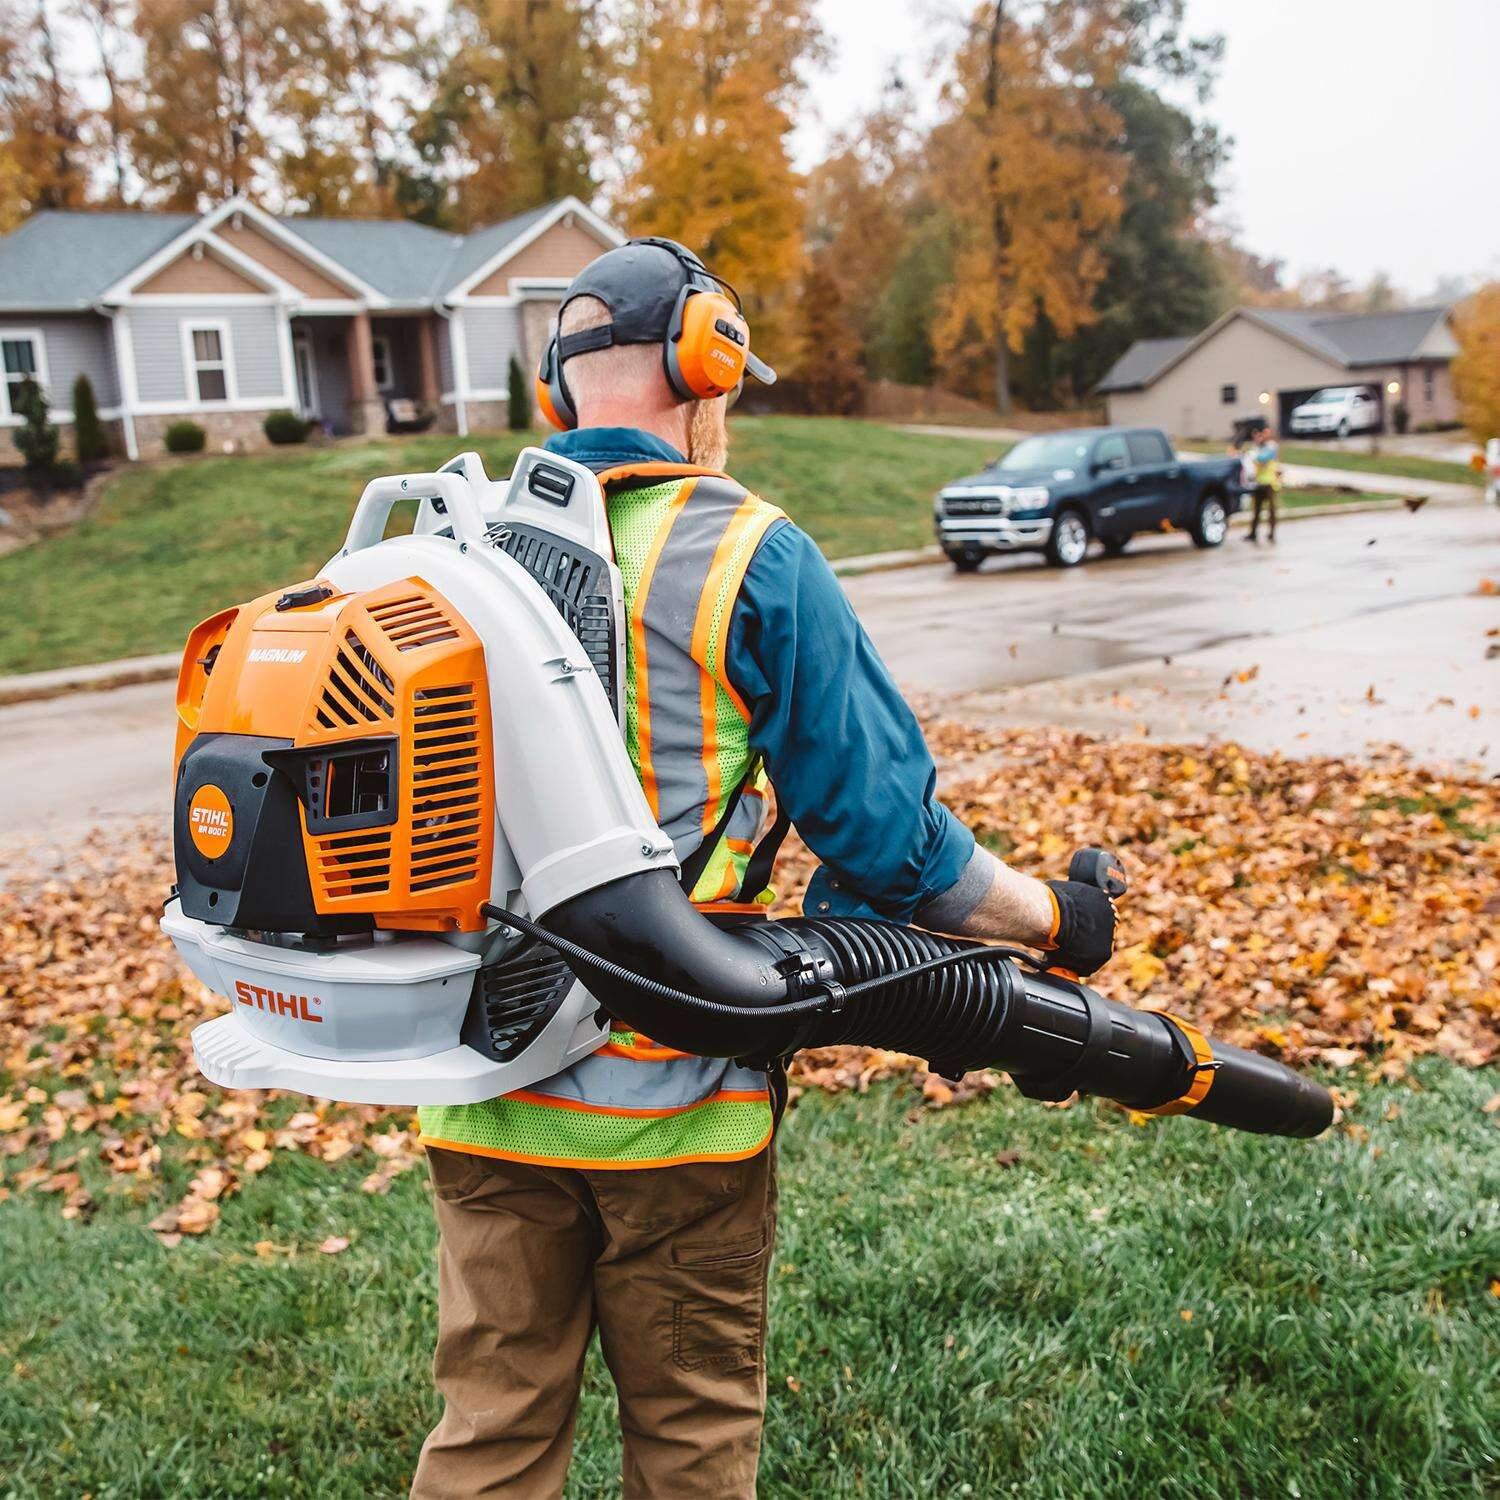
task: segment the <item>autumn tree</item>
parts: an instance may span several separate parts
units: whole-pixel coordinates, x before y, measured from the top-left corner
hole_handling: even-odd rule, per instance
[[[275,138],[288,100],[311,87],[330,17],[318,0],[139,0],[135,25],[143,50],[141,112],[135,140],[135,164],[157,200],[170,207],[192,210],[243,192],[261,192],[275,185]]]
[[[64,69],[61,50],[46,0],[4,0],[0,5],[0,232],[37,210],[80,207],[88,197],[88,166],[84,130],[85,112]]]
[[[938,190],[960,229],[954,284],[945,297],[934,332],[937,354],[949,381],[969,385],[990,364],[996,405],[1003,414],[1010,408],[1009,360],[1042,312],[1063,338],[1090,319],[1092,293],[1105,272],[1099,241],[1120,219],[1125,162],[1118,150],[1119,119],[1104,97],[1128,60],[1129,30],[1117,0],[1021,7],[1016,0],[987,0],[974,11],[944,94],[945,119],[932,138],[932,162]]]
[[[130,58],[130,19],[126,0],[66,0],[65,13],[87,31],[94,49],[94,68],[103,91],[103,101],[94,123],[110,183],[109,200],[118,208],[128,202],[130,175],[130,139],[136,102],[137,79]]]
[[[1491,282],[1474,293],[1455,312],[1452,326],[1460,348],[1451,365],[1451,372],[1459,402],[1461,419],[1473,437],[1481,443],[1500,435],[1500,282]]]
[[[626,57],[623,137],[632,156],[618,203],[633,232],[671,236],[692,247],[741,290],[757,337],[770,354],[783,358],[796,353],[792,314],[804,245],[803,182],[791,159],[790,138],[806,87],[805,70],[825,56],[813,0],[624,0],[619,9],[620,38]]]
[[[1104,272],[1092,296],[1092,317],[1068,340],[1060,340],[1036,377],[1043,388],[1058,380],[1069,398],[1091,390],[1136,339],[1169,337],[1199,331],[1234,302],[1234,291],[1216,253],[1201,231],[1216,200],[1215,180],[1226,154],[1217,131],[1166,99],[1144,81],[1125,76],[1108,92],[1108,102],[1121,121],[1127,163],[1121,218],[1101,244]],[[1039,332],[1048,321],[1044,314],[1037,320]]]
[[[912,126],[912,96],[899,74],[892,73],[875,108],[836,138],[828,156],[809,173],[805,200],[807,269],[803,277],[802,302],[807,306],[813,281],[834,286],[847,341],[852,343],[860,363],[876,325],[880,300],[917,216],[921,187],[916,159],[920,143]]]
[[[314,42],[312,55],[281,94],[286,143],[275,148],[274,167],[282,195],[290,205],[320,216],[388,216],[397,210],[400,147],[413,120],[419,38],[415,13],[401,0],[328,0],[326,24]]]
[[[609,66],[601,45],[601,0],[455,0],[442,45],[431,52],[428,68],[432,96],[414,122],[411,137],[426,171],[410,173],[402,194],[412,203],[425,199],[435,212],[463,226],[488,223],[568,194],[593,197],[591,161],[609,119]]]
[[[1110,93],[1128,75],[1165,78],[1203,90],[1210,67],[1223,48],[1219,37],[1191,38],[1183,33],[1184,0],[984,0],[972,13],[943,93],[943,114],[930,145],[935,190],[953,217],[959,234],[954,286],[943,302],[934,330],[935,348],[948,379],[973,384],[988,367],[1000,409],[1009,403],[1009,360],[1042,316],[1057,339],[1068,339],[1092,317],[1092,298],[1107,269],[1102,246],[1122,216],[1127,165],[1122,121]]]
[[[844,305],[842,287],[822,258],[811,260],[801,286],[797,319],[802,353],[794,371],[807,412],[852,416],[863,408],[865,379],[862,361],[863,347],[856,330],[856,322]]]

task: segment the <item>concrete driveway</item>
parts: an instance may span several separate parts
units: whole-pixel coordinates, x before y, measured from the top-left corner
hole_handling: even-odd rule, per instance
[[[1235,535],[1215,552],[1199,552],[1179,537],[1141,538],[1123,558],[1060,574],[1027,557],[991,563],[976,575],[961,576],[941,564],[847,579],[847,591],[906,692],[956,714],[999,722],[1068,724],[1091,732],[1194,741],[1234,737],[1256,747],[1299,753],[1361,754],[1372,744],[1395,741],[1425,761],[1472,761],[1500,773],[1500,656],[1485,655],[1500,639],[1500,598],[1479,593],[1481,578],[1500,581],[1500,511],[1472,503],[1462,508],[1304,520],[1284,525],[1278,547],[1253,547]],[[66,847],[94,826],[168,817],[174,683],[160,682],[0,708],[0,822],[6,848]]]

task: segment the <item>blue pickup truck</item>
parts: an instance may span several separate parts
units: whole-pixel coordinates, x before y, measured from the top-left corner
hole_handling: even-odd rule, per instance
[[[1098,540],[1108,556],[1119,556],[1135,534],[1173,529],[1186,532],[1200,548],[1218,547],[1227,533],[1229,519],[1242,500],[1241,461],[1236,457],[1194,460],[1180,459],[1159,429],[1085,428],[1026,437],[986,471],[948,484],[935,498],[934,517],[939,543],[958,571],[974,571],[988,554],[1041,550],[1053,566],[1074,567],[1085,561],[1091,541]]]

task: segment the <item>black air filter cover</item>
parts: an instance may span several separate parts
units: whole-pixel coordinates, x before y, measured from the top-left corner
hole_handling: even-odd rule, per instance
[[[323,936],[370,930],[369,916],[322,916],[315,910],[309,881],[298,800],[292,781],[264,759],[267,752],[286,751],[293,743],[288,739],[218,733],[197,735],[181,757],[175,790],[173,822],[174,854],[182,910],[188,916],[217,925],[247,930],[302,933]],[[189,830],[190,808],[195,794],[207,784],[218,788],[229,804],[232,820],[229,844],[216,858],[209,858],[195,845]]]

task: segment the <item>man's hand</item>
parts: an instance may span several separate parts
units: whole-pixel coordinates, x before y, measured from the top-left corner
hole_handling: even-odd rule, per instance
[[[1070,880],[1045,882],[1055,908],[1055,920],[1048,940],[1042,945],[1054,967],[1066,969],[1080,976],[1090,975],[1107,963],[1113,951],[1116,914],[1111,898],[1097,886]]]
[[[978,846],[960,887],[973,883],[978,895],[965,894],[963,911],[942,910],[943,900],[917,914],[918,923],[936,930],[993,941],[1018,943],[1047,952],[1052,964],[1081,976],[1095,972],[1112,954],[1116,917],[1111,899],[1100,886],[1073,880],[1043,882],[1014,870]]]

